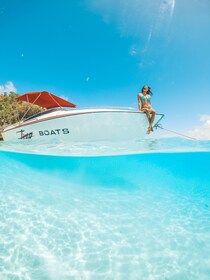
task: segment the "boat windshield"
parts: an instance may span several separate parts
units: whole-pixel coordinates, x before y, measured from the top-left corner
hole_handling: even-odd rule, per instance
[[[67,109],[62,107],[58,107],[60,108],[55,108],[49,109],[45,111],[37,113],[33,115],[28,118],[27,118],[24,120],[22,121],[25,122],[29,120],[32,120],[33,119],[44,115],[50,113],[58,111],[67,111]]]

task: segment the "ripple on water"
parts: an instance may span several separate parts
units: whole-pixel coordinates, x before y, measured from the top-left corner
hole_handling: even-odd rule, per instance
[[[0,146],[0,150],[24,153],[39,154],[51,155],[66,156],[96,156],[132,154],[150,153],[169,152],[193,152],[210,151],[210,141],[197,141],[180,138],[152,139],[146,139],[137,141],[115,142],[103,142],[79,143],[75,143],[60,141],[50,141],[26,140],[13,142],[1,141]]]

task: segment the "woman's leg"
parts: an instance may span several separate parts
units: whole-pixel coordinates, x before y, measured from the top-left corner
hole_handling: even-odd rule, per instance
[[[151,110],[149,111],[151,115],[150,120],[150,128],[152,132],[153,130],[153,125],[156,113],[157,112],[153,109],[149,109]]]
[[[150,131],[153,131],[153,128],[151,124],[151,120],[152,116],[151,117],[152,114],[150,112],[155,110],[151,109],[150,110],[146,108],[143,108],[141,111],[145,113],[148,119],[149,125],[147,132],[147,134],[150,134]],[[153,121],[154,123],[154,118]]]
[[[150,113],[148,109],[144,109],[144,113],[145,112],[148,119],[149,125],[147,132],[147,134],[150,134],[151,128],[150,121],[151,123],[151,117]]]
[[[147,108],[143,108],[141,111],[145,113],[148,119],[150,125],[150,121],[151,117],[148,109]]]

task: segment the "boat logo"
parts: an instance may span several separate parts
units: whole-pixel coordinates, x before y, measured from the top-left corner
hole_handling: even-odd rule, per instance
[[[17,139],[31,139],[33,136],[33,132],[25,133],[23,132],[26,131],[21,129],[20,131],[17,131],[17,133],[20,133],[20,138]]]

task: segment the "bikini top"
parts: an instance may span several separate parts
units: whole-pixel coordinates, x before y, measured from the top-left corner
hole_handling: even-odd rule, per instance
[[[141,97],[142,102],[143,101],[149,101],[150,102],[151,101],[151,97],[149,96],[147,97],[143,95]]]

